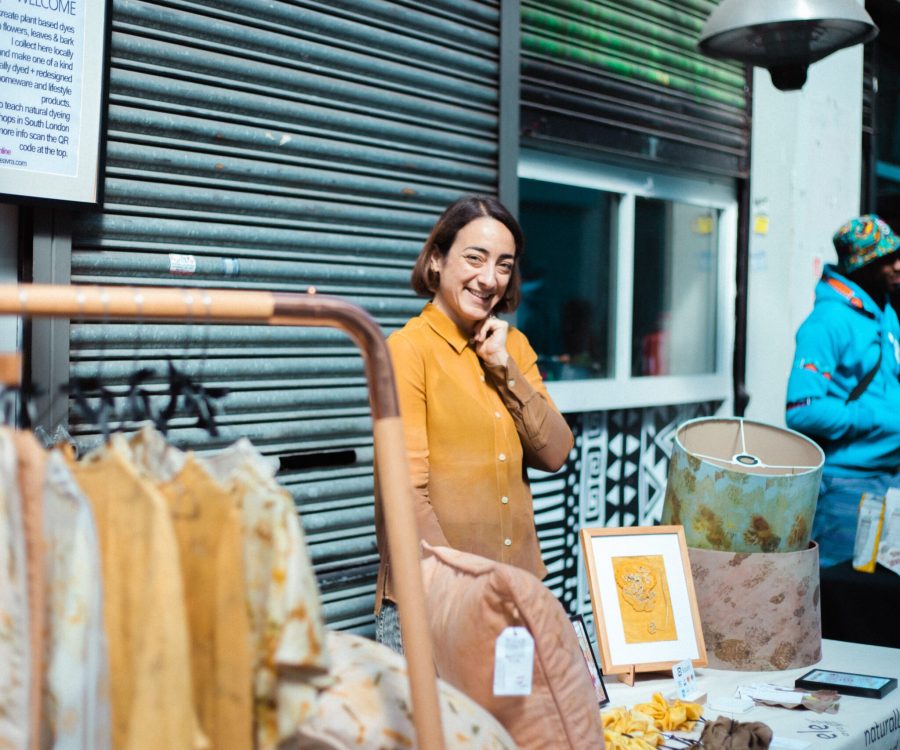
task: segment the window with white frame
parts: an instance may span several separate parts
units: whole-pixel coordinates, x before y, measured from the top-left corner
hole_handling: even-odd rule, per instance
[[[734,184],[699,178],[679,177],[608,166],[551,154],[524,152],[520,161],[520,220],[526,236],[526,249],[521,266],[523,295],[515,320],[539,354],[539,365],[553,397],[563,411],[588,411],[729,398],[732,331],[733,276],[737,204]]]

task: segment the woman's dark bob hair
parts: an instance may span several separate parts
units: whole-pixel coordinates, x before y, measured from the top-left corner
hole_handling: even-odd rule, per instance
[[[524,249],[524,235],[516,219],[495,197],[475,195],[462,197],[447,207],[434,226],[418,257],[411,275],[412,288],[419,296],[432,297],[439,287],[439,274],[431,268],[430,260],[433,255],[446,256],[461,229],[477,218],[490,217],[503,224],[512,234],[515,246],[515,264],[504,296],[494,307],[495,313],[513,312],[520,302],[520,278],[519,265]]]

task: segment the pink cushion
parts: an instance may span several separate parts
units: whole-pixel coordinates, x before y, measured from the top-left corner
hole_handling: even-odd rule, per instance
[[[460,689],[493,714],[507,730],[522,750],[604,748],[604,740],[596,696],[571,621],[553,594],[533,575],[521,569],[445,547],[432,547],[424,542],[425,558],[422,563],[426,592],[429,623],[434,643],[435,661],[439,677]],[[498,697],[493,695],[494,648],[498,635],[508,626],[525,626],[535,639],[535,662],[530,696]]]

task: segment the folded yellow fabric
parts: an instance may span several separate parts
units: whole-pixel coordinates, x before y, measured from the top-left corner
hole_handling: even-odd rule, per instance
[[[702,705],[695,703],[683,702],[677,698],[673,703],[669,704],[661,693],[656,692],[652,697],[651,702],[634,705],[633,711],[648,716],[657,730],[663,731],[692,730],[696,722],[700,718],[702,711]]]
[[[663,744],[664,739],[648,717],[637,714],[624,708],[615,708],[601,713],[606,750],[651,750]]]

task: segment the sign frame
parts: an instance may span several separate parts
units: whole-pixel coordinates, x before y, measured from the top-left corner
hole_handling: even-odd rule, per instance
[[[22,204],[44,204],[99,205],[103,199],[103,179],[106,157],[109,75],[108,57],[110,46],[112,0],[74,0],[82,15],[81,62],[80,70],[73,69],[73,78],[78,75],[80,87],[79,97],[71,102],[73,114],[78,107],[77,124],[70,139],[76,151],[75,174],[63,174],[24,167],[10,162],[21,161],[24,154],[17,149],[5,147],[4,143],[18,143],[20,139],[0,136],[0,201]],[[45,3],[33,2],[26,4],[9,0],[0,0],[0,10],[22,15],[42,13],[49,14],[50,10],[41,8]],[[0,71],[0,113],[5,111],[12,85],[2,80],[6,71]],[[65,0],[57,0],[56,5],[61,7]],[[73,56],[78,52],[76,43],[73,47]],[[27,77],[34,80],[33,70]],[[8,33],[0,28],[0,36]]]

